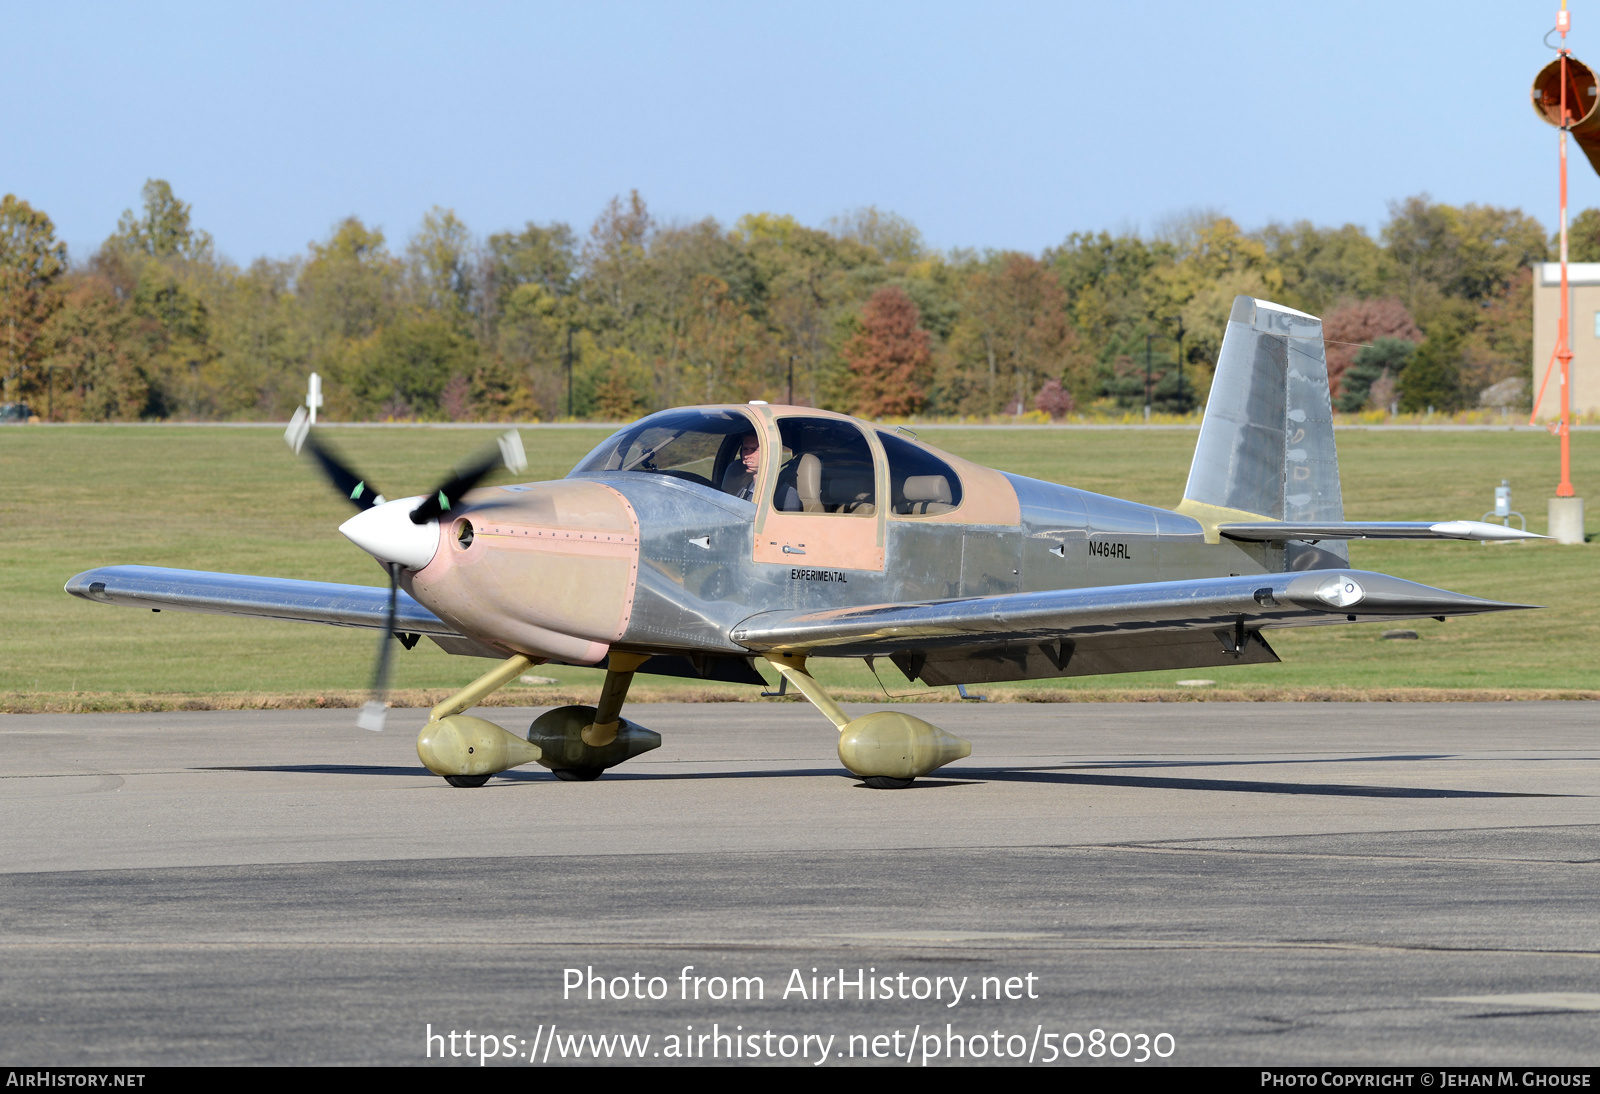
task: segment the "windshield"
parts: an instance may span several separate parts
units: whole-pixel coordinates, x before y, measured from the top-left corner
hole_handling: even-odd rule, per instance
[[[573,473],[596,472],[629,472],[664,475],[720,490],[724,479],[743,470],[739,462],[740,438],[758,432],[750,419],[734,410],[669,410],[650,416],[608,438],[575,467]]]

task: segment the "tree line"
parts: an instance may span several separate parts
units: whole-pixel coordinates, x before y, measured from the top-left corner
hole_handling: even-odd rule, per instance
[[[4,337],[4,402],[23,402],[50,420],[284,419],[303,398],[309,372],[323,376],[324,417],[336,420],[624,420],[671,405],[768,399],[881,417],[1046,417],[1138,410],[1189,414],[1203,401],[1234,295],[1261,296],[1323,317],[1336,402],[1341,409],[1462,410],[1487,397],[1526,406],[1532,335],[1531,264],[1549,258],[1553,243],[1537,220],[1515,209],[1437,204],[1424,194],[1396,202],[1376,239],[1360,226],[1319,227],[1305,221],[1247,232],[1225,216],[1195,212],[1151,233],[1076,232],[1041,253],[931,249],[907,220],[869,207],[814,228],[772,212],[745,215],[736,222],[659,223],[637,192],[611,200],[584,233],[556,221],[478,237],[450,209],[432,208],[403,246],[353,216],[297,256],[238,265],[223,258],[166,181],[151,180],[111,236],[86,258],[70,259],[47,214],[11,194],[0,201],[0,337]],[[1586,210],[1572,226],[1574,260],[1600,260],[1600,210]]]

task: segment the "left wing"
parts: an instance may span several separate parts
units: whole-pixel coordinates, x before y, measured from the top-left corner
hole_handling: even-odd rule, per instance
[[[811,611],[773,611],[752,616],[733,629],[732,638],[754,652],[801,651],[840,657],[891,656],[909,676],[930,683],[965,683],[1278,660],[1258,632],[1266,628],[1478,614],[1533,606],[1498,602],[1434,588],[1379,573],[1354,570],[1324,570],[1009,594],[990,597]]]
[[[1220,535],[1234,540],[1268,542],[1294,540],[1351,539],[1445,539],[1489,542],[1540,539],[1547,537],[1502,525],[1466,520],[1442,522],[1288,522],[1284,521],[1226,522],[1216,525]]]

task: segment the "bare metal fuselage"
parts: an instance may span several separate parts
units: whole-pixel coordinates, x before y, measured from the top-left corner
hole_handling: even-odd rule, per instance
[[[420,603],[491,648],[519,650],[573,663],[595,663],[612,648],[658,655],[647,671],[674,671],[732,679],[752,679],[744,661],[752,652],[732,637],[742,621],[773,611],[804,611],[1267,573],[1344,564],[1343,557],[1300,545],[1300,557],[1288,557],[1281,545],[1236,542],[1209,534],[1200,521],[1177,512],[961,464],[968,485],[983,490],[982,513],[1015,515],[1010,522],[963,523],[959,509],[936,520],[882,512],[858,518],[818,514],[792,544],[765,543],[784,552],[782,563],[757,560],[763,507],[702,485],[656,474],[612,472],[578,473],[561,481],[489,489],[470,496],[474,507],[441,528],[440,560],[406,582]],[[1024,644],[896,663],[929,683],[977,682],[1277,660],[1259,636],[1241,652],[1207,634],[1168,635],[1076,643],[1075,657],[1047,644]],[[882,568],[839,565],[828,533],[848,525],[852,536],[881,542]],[[473,524],[469,547],[460,547],[462,522]],[[456,564],[462,553],[482,559],[468,568]]]

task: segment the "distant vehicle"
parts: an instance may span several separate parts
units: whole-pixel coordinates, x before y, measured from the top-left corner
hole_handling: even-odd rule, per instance
[[[5,403],[0,405],[0,424],[26,424],[33,416],[31,409],[26,403]]]

